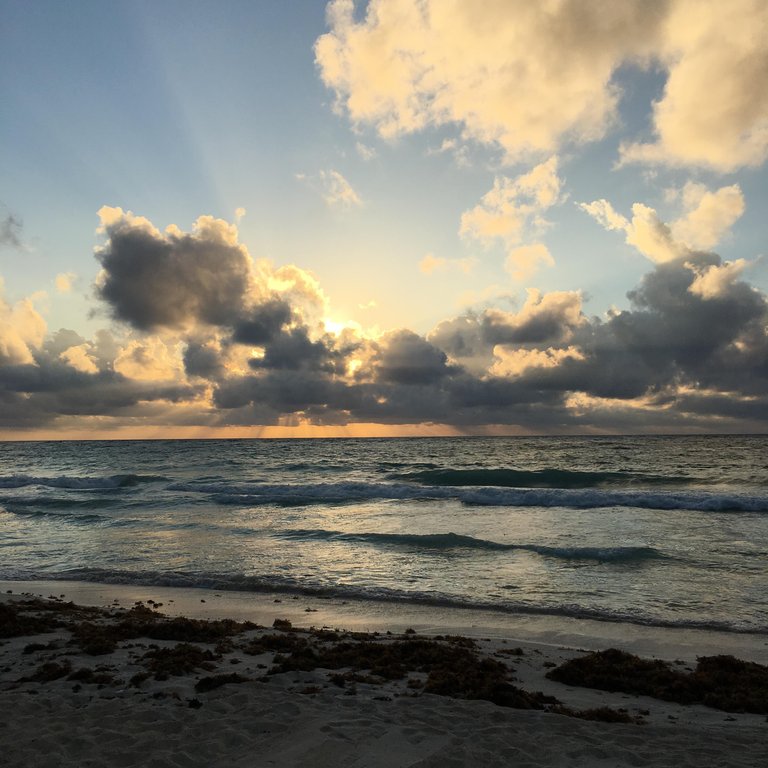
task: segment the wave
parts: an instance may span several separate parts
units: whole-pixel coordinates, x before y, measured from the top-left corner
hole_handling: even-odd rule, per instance
[[[35,518],[48,518],[66,521],[70,523],[86,525],[94,523],[102,523],[111,519],[107,516],[101,515],[97,513],[87,513],[57,512],[52,510],[38,509],[28,507],[8,505],[6,506],[0,506],[0,514],[12,514],[20,517]]]
[[[11,581],[79,581],[127,585],[206,589],[214,590],[296,595],[326,599],[353,600],[429,606],[448,609],[479,610],[506,615],[541,615],[670,628],[701,629],[738,633],[768,634],[768,627],[744,621],[739,623],[704,619],[669,619],[630,612],[624,612],[569,604],[557,605],[539,605],[523,602],[506,602],[475,601],[441,593],[398,590],[382,587],[370,587],[342,585],[314,585],[275,575],[259,576],[240,574],[168,571],[125,571],[91,568],[76,568],[63,571],[0,571],[0,579]]]
[[[74,476],[40,477],[25,475],[18,475],[0,476],[0,488],[18,488],[30,486],[41,486],[53,488],[79,490],[108,490],[167,480],[165,477],[152,475],[118,474],[105,477],[82,477]]]
[[[81,497],[53,496],[40,496],[8,495],[2,494],[0,498],[0,503],[11,511],[35,510],[40,508],[67,509],[72,508],[81,509],[99,509],[130,506],[122,499],[102,496],[85,498]]]
[[[507,544],[454,533],[424,534],[354,533],[315,529],[293,529],[272,533],[272,537],[293,540],[317,540],[335,542],[366,543],[375,545],[415,547],[421,550],[431,549],[440,551],[462,549],[498,551],[529,551],[547,557],[570,560],[575,559],[608,562],[625,562],[666,558],[664,554],[655,548],[646,546],[585,547],[562,547],[532,544]]]
[[[760,494],[726,493],[703,491],[575,489],[549,488],[520,488],[436,486],[430,487],[399,483],[372,483],[360,482],[285,484],[216,482],[212,483],[179,483],[169,486],[170,490],[210,494],[213,501],[223,505],[252,506],[266,505],[291,506],[358,503],[372,500],[457,501],[467,505],[591,509],[614,507],[626,507],[663,510],[682,510],[720,512],[768,512],[768,496]]]
[[[567,470],[551,468],[538,470],[521,470],[501,468],[457,469],[441,468],[389,475],[393,479],[397,479],[435,486],[487,486],[517,488],[552,488],[575,489],[611,486],[673,486],[702,484],[706,481],[695,478],[678,475],[653,475],[621,471],[587,471]]]

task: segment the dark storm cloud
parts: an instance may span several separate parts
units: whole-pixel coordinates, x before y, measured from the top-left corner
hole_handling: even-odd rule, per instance
[[[483,331],[482,317],[470,312],[461,316],[442,321],[428,336],[428,340],[439,349],[469,369],[478,373],[483,372],[492,364],[494,358],[493,351],[493,344],[488,342]]]
[[[196,323],[215,325],[234,325],[242,318],[251,275],[250,259],[242,247],[230,241],[215,226],[201,227],[191,234],[174,231],[164,234],[124,216],[104,225],[109,240],[96,254],[104,269],[97,290],[99,297],[108,303],[115,318],[143,331],[165,328],[183,328]]]
[[[385,338],[374,364],[377,380],[387,383],[407,385],[432,384],[453,373],[454,367],[448,365],[446,354],[426,340],[409,330],[399,330],[390,334]]]
[[[585,360],[569,362],[553,375],[561,386],[569,386],[576,378],[579,390],[602,396],[635,397],[645,390],[656,389],[676,383],[721,388],[737,393],[746,391],[756,379],[762,379],[761,391],[765,392],[765,359],[759,351],[765,349],[768,308],[765,296],[741,281],[726,286],[715,296],[704,298],[691,290],[695,277],[692,267],[700,269],[720,265],[719,258],[710,254],[697,254],[686,259],[659,265],[642,279],[640,286],[628,294],[634,308],[613,315],[606,323],[593,323],[576,335],[575,341],[585,353]]]
[[[0,426],[7,428],[25,428],[51,424],[61,416],[117,416],[131,414],[140,415],[145,404],[161,402],[176,403],[187,401],[200,394],[200,388],[179,384],[138,382],[111,371],[100,371],[96,373],[86,373],[76,370],[62,361],[40,354],[34,364],[0,366]]]
[[[527,303],[521,312],[515,315],[495,310],[486,310],[482,316],[482,335],[487,344],[557,344],[569,337],[580,315],[581,298],[577,292],[548,294],[537,304]]]
[[[487,369],[494,360],[493,350],[496,345],[529,346],[542,346],[557,345],[571,338],[574,331],[585,319],[581,313],[581,295],[576,292],[556,292],[542,296],[532,291],[523,307],[517,314],[494,309],[487,309],[480,313],[469,312],[464,315],[441,322],[429,335],[430,342],[469,369],[478,373]]]
[[[203,341],[193,340],[188,342],[184,350],[182,360],[187,375],[210,379],[220,378],[224,373],[225,369],[221,357],[221,352],[212,340]]]
[[[446,351],[455,359],[476,360],[494,346],[484,334],[486,315],[469,315],[440,324],[427,340],[408,330],[392,332],[375,344],[363,376],[351,381],[337,375],[342,369],[324,365],[326,352],[302,334],[281,336],[273,351],[258,362],[254,374],[219,383],[214,400],[224,423],[244,421],[267,408],[274,414],[299,413],[319,423],[366,421],[382,423],[441,422],[470,430],[489,424],[508,424],[541,431],[559,432],[612,429],[631,431],[659,431],[679,429],[750,431],[768,424],[767,307],[765,297],[745,283],[734,281],[706,299],[691,290],[698,273],[721,264],[716,256],[697,253],[683,261],[657,265],[630,294],[631,309],[611,315],[607,320],[576,318],[574,303],[560,295],[560,310],[549,314],[559,319],[547,326],[546,338],[560,337],[566,328],[568,348],[577,349],[551,365],[532,365],[514,376],[479,374],[470,368],[449,364]],[[534,351],[532,325],[516,325],[525,341],[497,345],[507,351]],[[581,406],[568,402],[574,393],[587,395]]]
[[[255,369],[286,370],[312,370],[330,373],[343,373],[345,368],[345,358],[349,350],[337,347],[332,337],[326,336],[314,341],[309,338],[308,328],[301,326],[284,332],[273,338],[268,344],[264,345],[264,355],[260,358],[255,358],[250,361],[251,367]]]
[[[315,300],[322,294],[308,282],[301,291],[274,293],[267,278],[257,287],[254,265],[229,224],[203,217],[190,235],[174,229],[162,235],[147,222],[121,213],[106,222],[107,241],[98,254],[104,269],[98,290],[116,317],[141,333],[120,343],[103,331],[90,341],[66,328],[22,348],[17,337],[7,336],[17,350],[0,369],[0,424],[22,428],[51,424],[61,416],[114,416],[137,419],[156,413],[167,423],[217,425],[280,424],[293,419],[321,424],[438,422],[473,431],[486,425],[511,425],[536,431],[723,429],[751,431],[768,428],[768,308],[765,295],[751,287],[715,254],[695,253],[654,267],[628,295],[630,308],[590,320],[581,311],[581,294],[569,290],[544,294],[532,290],[517,313],[491,309],[443,321],[426,338],[405,328],[368,340],[348,331],[337,337],[308,322],[300,305],[308,291]],[[144,368],[170,380],[141,382],[123,375],[139,367],[125,365],[131,355],[159,355]],[[174,331],[173,341],[142,339],[142,333],[156,329]],[[178,369],[177,354],[182,354],[185,376]]]
[[[247,316],[240,319],[234,326],[233,341],[244,344],[261,346],[268,343],[279,333],[281,329],[291,321],[292,309],[286,301],[278,299],[273,299],[251,309]]]

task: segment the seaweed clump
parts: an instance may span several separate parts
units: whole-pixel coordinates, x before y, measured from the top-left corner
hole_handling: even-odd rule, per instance
[[[36,604],[30,605],[31,600],[7,603],[0,603],[0,638],[9,638],[40,634],[54,631],[62,625],[59,620],[49,615],[41,616],[29,615],[29,611],[41,609]]]
[[[153,674],[155,679],[160,681],[166,680],[171,676],[181,676],[199,669],[210,671],[216,668],[213,662],[220,658],[208,650],[186,643],[180,643],[170,648],[159,648],[148,651],[141,659],[149,671]]]
[[[333,670],[344,668],[369,671],[373,679],[398,680],[405,678],[410,671],[428,675],[422,687],[424,692],[464,699],[482,699],[504,706],[527,709],[543,709],[559,704],[556,698],[537,693],[528,693],[511,684],[512,677],[507,667],[496,660],[478,657],[467,645],[419,639],[411,639],[386,643],[372,641],[344,642],[323,648],[314,648],[308,645],[296,647],[289,656],[277,655],[271,674],[292,671],[309,671],[318,668]]]
[[[678,671],[663,661],[643,659],[616,649],[608,649],[568,661],[546,674],[548,678],[566,684],[647,696],[682,704],[701,704],[729,712],[768,714],[768,667],[751,662],[746,662],[729,655],[721,655],[699,658],[696,668],[691,672]]]
[[[230,619],[216,620],[205,620],[177,617],[170,619],[138,603],[118,621],[107,624],[84,621],[71,627],[73,635],[73,643],[78,645],[84,653],[91,655],[103,655],[113,652],[120,641],[144,637],[151,639],[191,643],[195,642],[208,643],[222,642],[239,633],[256,628],[252,622],[238,622]]]

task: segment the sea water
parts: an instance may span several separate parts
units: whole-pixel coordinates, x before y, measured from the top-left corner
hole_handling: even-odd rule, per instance
[[[700,627],[768,633],[768,438],[749,436],[580,437],[28,442],[0,443],[0,580],[72,580],[274,592],[477,608],[503,613],[548,614],[663,626]]]

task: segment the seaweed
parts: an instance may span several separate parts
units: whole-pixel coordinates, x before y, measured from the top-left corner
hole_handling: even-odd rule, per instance
[[[71,665],[68,660],[60,664],[56,662],[50,661],[44,663],[30,676],[20,678],[18,682],[49,682],[63,677],[71,672]]]
[[[139,603],[123,615],[120,620],[107,624],[99,624],[85,621],[71,626],[73,637],[73,644],[79,645],[82,651],[90,655],[101,655],[113,652],[120,641],[144,637],[151,639],[184,642],[218,643],[222,645],[232,636],[257,627],[252,622],[238,622],[230,619],[218,620],[203,620],[180,617],[169,619]]]
[[[568,661],[546,674],[548,678],[566,684],[647,696],[682,704],[702,704],[725,711],[768,714],[768,667],[751,662],[745,662],[728,655],[700,657],[693,672],[683,672],[662,661],[644,659],[616,649],[608,649]]]
[[[294,671],[309,671],[319,668],[332,670],[346,668],[357,670],[368,670],[371,676],[367,681],[404,679],[410,672],[419,672],[428,675],[424,684],[414,683],[411,688],[420,687],[427,693],[466,699],[484,699],[503,706],[527,709],[543,709],[560,704],[557,699],[538,693],[528,693],[511,684],[511,675],[508,668],[499,661],[479,657],[464,643],[419,639],[409,639],[385,643],[372,641],[342,642],[327,648],[313,648],[308,645],[298,647],[289,655],[276,655],[270,674]],[[338,685],[350,679],[357,679],[356,675],[332,676],[332,682]]]
[[[239,649],[245,653],[254,656],[276,651],[280,653],[301,651],[307,648],[309,642],[305,638],[295,634],[275,634],[273,633],[254,638],[247,643],[239,646]]]
[[[180,676],[201,669],[211,672],[216,666],[212,663],[220,658],[208,650],[186,643],[180,643],[170,648],[159,648],[148,651],[142,658],[142,662],[153,675],[156,680],[167,680],[169,676]]]
[[[48,616],[42,616],[26,615],[30,607],[27,601],[0,603],[0,638],[9,638],[40,634],[54,631],[62,625],[58,619]]]

